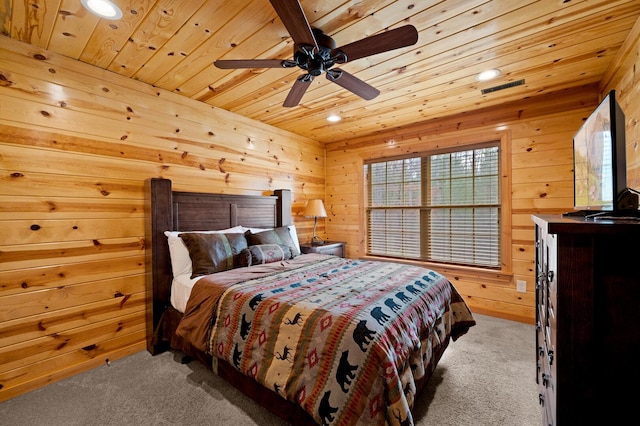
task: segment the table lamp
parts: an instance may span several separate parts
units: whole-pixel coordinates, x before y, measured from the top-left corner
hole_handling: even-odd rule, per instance
[[[313,235],[311,241],[311,245],[324,245],[324,240],[318,236],[317,237],[316,230],[317,230],[318,218],[326,218],[327,214],[321,199],[312,199],[308,201],[304,211],[304,217],[313,217],[315,221],[314,224]]]

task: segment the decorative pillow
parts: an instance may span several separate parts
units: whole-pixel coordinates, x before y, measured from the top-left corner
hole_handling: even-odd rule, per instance
[[[178,235],[186,231],[165,231],[164,233],[167,238],[171,260],[173,277],[177,277],[183,275],[192,275],[192,264],[187,247],[184,242]],[[237,226],[231,228],[215,231],[190,231],[190,233],[244,233],[247,229],[241,226]]]
[[[253,245],[244,250],[250,253],[250,265],[264,264],[269,263],[292,259],[293,257],[290,246],[281,244],[264,244],[260,245]]]
[[[243,250],[247,248],[247,241],[243,233],[182,233],[178,235],[183,239],[188,250],[192,265],[192,271],[191,278],[202,275],[205,275],[240,267],[248,266],[250,260],[247,255]]]
[[[291,238],[295,245],[295,247],[294,252],[301,253],[299,242],[297,235],[297,231],[295,225],[287,225],[285,226],[289,229],[289,233]],[[244,232],[247,230],[249,230],[254,234],[272,229],[273,228],[244,228]]]
[[[250,230],[245,233],[247,239],[248,245],[279,244],[288,245],[291,249],[292,257],[298,256],[300,253],[298,246],[292,239],[289,227],[285,226],[271,229],[256,233],[252,233]]]

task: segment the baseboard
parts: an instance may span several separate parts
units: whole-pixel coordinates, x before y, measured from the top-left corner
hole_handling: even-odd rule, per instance
[[[510,314],[503,312],[491,310],[483,308],[476,307],[470,306],[472,313],[474,313],[505,319],[518,322],[529,324],[535,324],[535,318],[521,316]]]

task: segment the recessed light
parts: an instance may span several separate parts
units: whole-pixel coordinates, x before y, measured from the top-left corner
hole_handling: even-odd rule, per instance
[[[123,15],[121,9],[115,4],[109,0],[81,0],[82,5],[88,10],[92,13],[101,18],[110,20],[114,20],[121,19]]]
[[[327,117],[326,120],[330,122],[337,122],[341,120],[341,117],[338,115],[332,114]]]
[[[490,69],[492,70],[487,70],[480,73],[475,78],[479,81],[487,81],[497,77],[500,75],[500,70],[496,69]]]

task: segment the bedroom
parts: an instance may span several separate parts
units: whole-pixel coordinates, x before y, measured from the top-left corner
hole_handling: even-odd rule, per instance
[[[153,177],[169,178],[179,190],[210,191],[213,187],[223,193],[262,195],[279,188],[292,189],[294,221],[302,241],[310,239],[314,222],[301,214],[308,199],[323,198],[330,217],[318,224],[321,236],[346,242],[348,257],[363,257],[362,163],[367,159],[388,156],[390,152],[413,152],[447,144],[472,143],[508,138],[509,187],[503,207],[511,212],[503,232],[512,241],[504,253],[510,264],[503,272],[443,268],[474,311],[530,323],[534,322],[533,227],[531,213],[558,213],[572,209],[571,137],[605,92],[616,88],[627,117],[628,185],[640,190],[639,115],[637,67],[640,6],[634,1],[600,2],[585,6],[578,2],[563,2],[559,20],[530,45],[555,42],[569,53],[579,33],[591,42],[563,60],[552,52],[530,67],[521,59],[516,65],[536,77],[552,70],[549,85],[537,90],[526,85],[482,96],[470,71],[451,93],[461,103],[439,102],[437,113],[423,112],[407,88],[409,110],[394,112],[403,102],[388,94],[402,91],[397,78],[380,79],[381,98],[396,100],[390,107],[359,99],[321,79],[318,98],[328,89],[340,108],[351,113],[335,126],[321,123],[330,102],[314,113],[312,91],[299,108],[283,112],[284,82],[273,101],[255,101],[263,111],[270,104],[273,126],[221,108],[186,97],[76,60],[81,53],[69,53],[90,36],[64,37],[87,29],[79,2],[48,2],[41,26],[34,23],[28,37],[24,24],[27,14],[17,2],[5,2],[0,8],[4,24],[0,44],[0,108],[2,196],[0,339],[0,401],[74,374],[145,349],[144,180]],[[478,2],[454,21],[472,29],[476,10],[498,19],[497,2]],[[225,97],[244,97],[259,91],[260,80],[252,82],[244,72],[229,74],[249,83],[223,91]],[[269,46],[248,45],[239,57],[258,58]],[[512,39],[493,43],[505,49],[496,61],[517,49]],[[163,14],[151,7],[157,3],[168,9],[172,2],[145,2],[149,13]],[[555,2],[542,2],[554,11],[538,11],[549,19],[559,7]],[[367,61],[363,59],[348,70],[365,72]],[[420,31],[429,36],[435,28],[422,21]],[[516,281],[526,281],[526,293],[516,292]],[[54,3],[73,14],[58,14]],[[260,11],[269,11],[269,2],[262,1]],[[279,46],[284,58],[291,48]],[[593,12],[572,13],[570,7]],[[108,22],[95,30],[107,32]],[[278,81],[292,74],[271,76]],[[208,2],[190,2],[193,8]],[[505,19],[524,13],[516,10]],[[403,2],[386,2],[404,8]],[[377,22],[379,32],[387,25]]]

